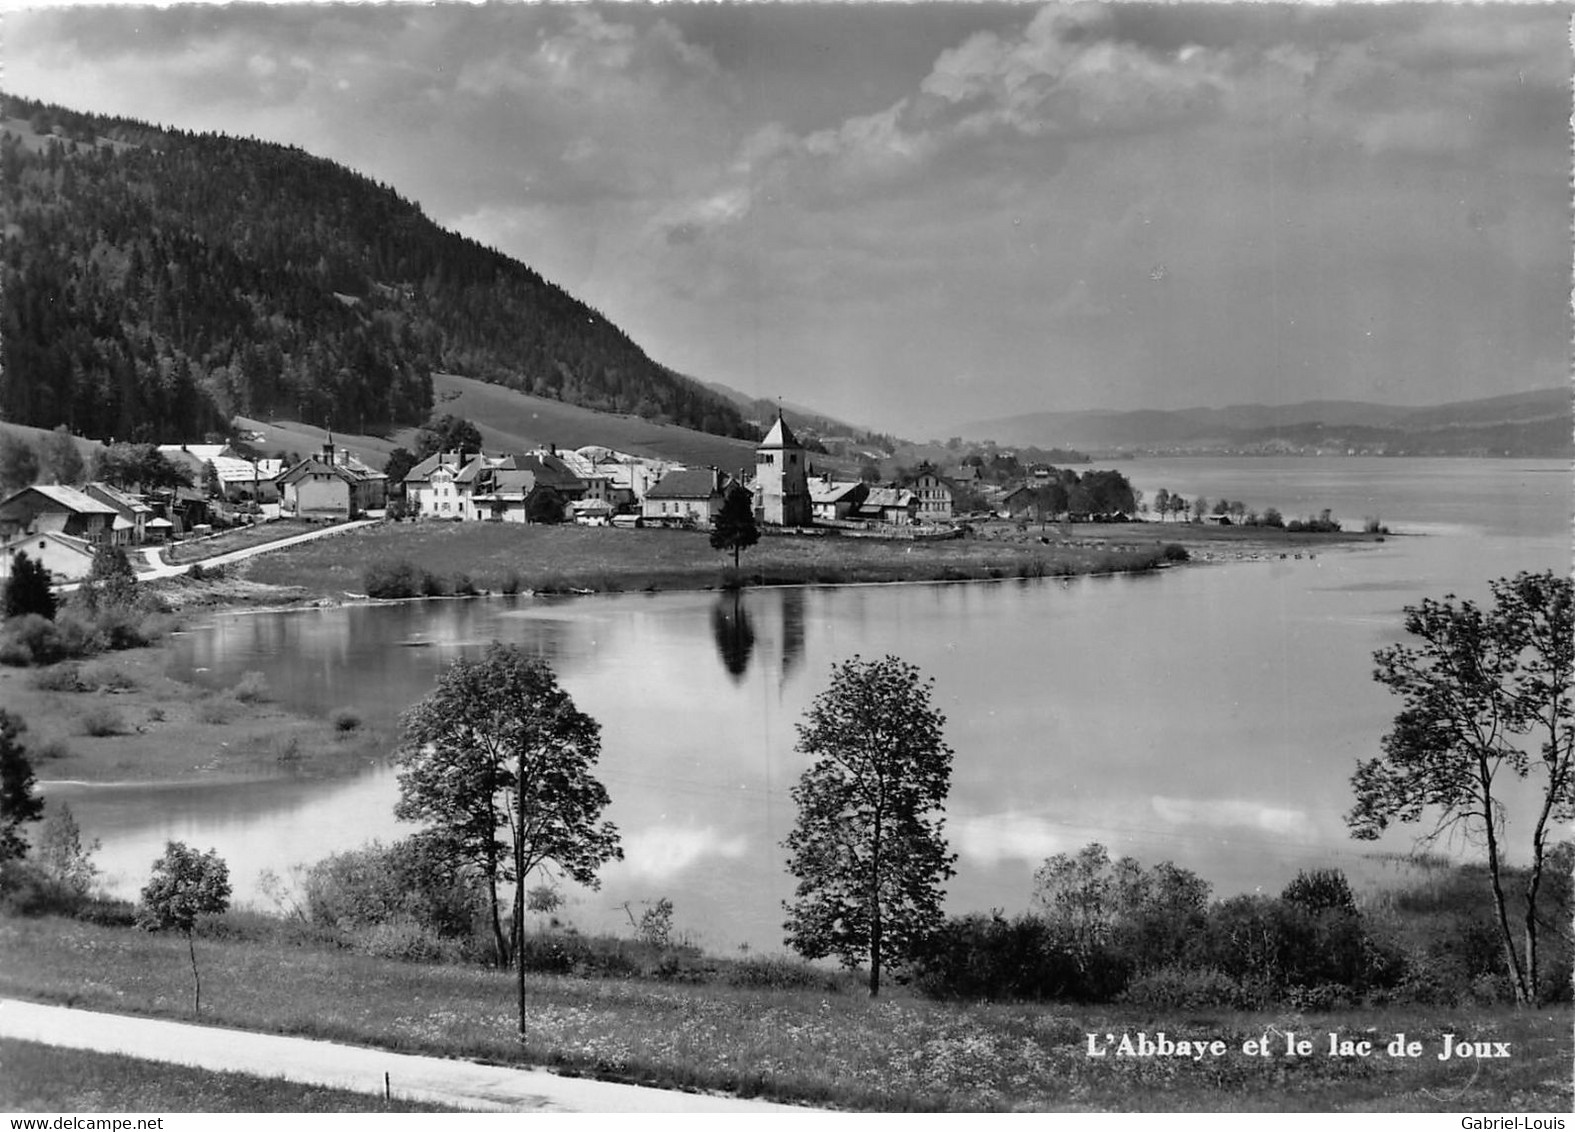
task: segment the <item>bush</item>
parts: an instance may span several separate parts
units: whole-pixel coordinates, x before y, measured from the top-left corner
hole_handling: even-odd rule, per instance
[[[353,941],[357,949],[380,958],[409,962],[430,963],[460,958],[460,950],[453,940],[446,940],[430,927],[407,914],[397,914],[389,919],[359,930],[353,934]]]
[[[500,592],[505,595],[515,595],[519,593],[521,586],[521,578],[517,571],[511,569],[499,584]]]
[[[1161,968],[1132,980],[1121,996],[1121,1002],[1161,1011],[1193,1010],[1210,1007],[1220,1007],[1245,1009],[1257,1005],[1244,987],[1234,978],[1213,968],[1191,968],[1173,966]]]
[[[0,660],[9,665],[21,666],[54,664],[72,655],[67,649],[62,626],[36,612],[7,619],[0,635]]]
[[[84,681],[80,664],[73,662],[64,662],[46,668],[33,675],[32,682],[35,688],[45,691],[74,693],[90,691],[94,688]]]
[[[940,998],[1040,1001],[1062,999],[1105,1002],[1119,993],[1126,983],[1125,963],[1106,949],[1095,948],[1079,951],[1066,933],[1041,916],[1021,915],[1009,921],[998,911],[989,915],[973,914],[951,918],[928,942],[907,976],[924,995]]]
[[[422,595],[427,597],[446,596],[448,592],[447,585],[441,577],[428,571],[422,570],[420,580],[420,591]]]
[[[244,704],[254,704],[269,699],[269,691],[265,675],[258,671],[247,671],[231,692],[235,699]]]
[[[311,923],[352,933],[405,918],[429,930],[442,939],[471,939],[484,912],[485,898],[480,886],[461,868],[456,866],[440,838],[419,834],[387,846],[378,842],[320,860],[307,869],[303,879],[305,910]]]
[[[773,956],[752,956],[730,965],[724,979],[729,985],[759,989],[789,990],[808,989],[837,991],[842,989],[842,984],[835,974],[795,958],[777,955]]]
[[[334,711],[330,718],[336,730],[342,733],[352,732],[358,729],[362,724],[362,718],[353,708],[343,707]]]
[[[221,725],[229,723],[240,710],[240,705],[230,692],[207,696],[197,701],[193,709],[194,718],[201,723],[213,725]]]
[[[93,737],[107,737],[126,733],[126,726],[124,720],[118,711],[105,705],[95,705],[81,715],[79,722],[84,734]]]
[[[1170,563],[1186,562],[1190,560],[1190,555],[1187,549],[1183,545],[1175,543],[1168,543],[1162,549],[1162,557],[1165,562]]]
[[[363,582],[367,595],[374,598],[394,599],[415,597],[420,591],[422,577],[414,565],[404,559],[389,563],[375,563],[367,567],[363,577]]]
[[[460,573],[455,576],[452,586],[452,593],[457,596],[475,596],[478,592],[477,588],[468,574]]]

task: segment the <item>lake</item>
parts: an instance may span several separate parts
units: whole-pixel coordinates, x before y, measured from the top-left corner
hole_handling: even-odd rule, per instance
[[[552,598],[496,598],[219,617],[172,642],[172,673],[219,688],[259,670],[280,702],[322,716],[343,705],[391,725],[455,657],[475,655],[493,639],[519,643],[549,660],[578,705],[603,725],[601,770],[627,859],[604,869],[600,892],[569,887],[565,917],[583,929],[625,929],[644,901],[673,900],[676,928],[713,950],[781,948],[781,901],[792,892],[781,844],[795,817],[789,790],[808,761],[794,749],[796,723],[840,659],[897,654],[932,677],[955,760],[946,831],[959,858],[948,910],[1027,909],[1035,867],[1047,856],[1097,841],[1151,864],[1169,858],[1212,881],[1215,894],[1278,889],[1300,869],[1331,865],[1370,882],[1387,867],[1345,831],[1354,763],[1374,755],[1398,703],[1371,679],[1372,650],[1400,639],[1402,607],[1426,596],[1487,597],[1487,580],[1525,569],[1570,568],[1571,470],[1554,461],[1284,458],[1139,460],[1118,465],[1149,498],[1159,489],[1279,508],[1289,519],[1329,508],[1350,527],[1373,515],[1397,532],[1383,544],[1321,551],[1312,557],[1208,564],[1131,577]],[[342,779],[122,788],[45,784],[46,795],[69,799],[116,891],[133,896],[169,837],[220,850],[243,898],[255,897],[257,875],[411,830],[393,820],[394,772],[382,764]],[[1378,846],[1399,853],[1413,846],[1408,828]]]

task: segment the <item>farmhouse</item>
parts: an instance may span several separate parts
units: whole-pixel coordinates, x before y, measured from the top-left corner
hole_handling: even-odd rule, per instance
[[[17,491],[0,502],[0,538],[10,539],[22,534],[57,533],[93,544],[111,544],[114,540],[114,522],[117,516],[115,508],[78,489],[61,485],[35,484]]]
[[[299,461],[279,477],[281,508],[284,513],[306,518],[351,519],[384,507],[386,502],[386,477],[355,461],[340,459],[330,440],[324,447],[322,454]]]

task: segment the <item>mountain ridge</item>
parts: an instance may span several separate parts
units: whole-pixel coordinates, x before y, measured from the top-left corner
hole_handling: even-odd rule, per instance
[[[1350,400],[1320,400],[1281,405],[1247,403],[1214,408],[1066,411],[1047,411],[967,423],[952,430],[965,437],[1017,444],[1054,444],[1091,450],[1263,450],[1352,448],[1389,454],[1425,455],[1472,454],[1563,456],[1574,452],[1570,389],[1548,388],[1424,406],[1400,406]]]

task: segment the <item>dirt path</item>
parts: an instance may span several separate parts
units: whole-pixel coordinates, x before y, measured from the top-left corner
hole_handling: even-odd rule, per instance
[[[221,1071],[239,1072],[380,1095],[387,1084],[393,1095],[480,1111],[605,1112],[649,1113],[807,1111],[803,1109],[732,1097],[685,1093],[557,1075],[543,1070],[514,1069],[440,1058],[406,1055],[335,1043],[79,1010],[0,998],[0,1036],[65,1047],[115,1053]]]

